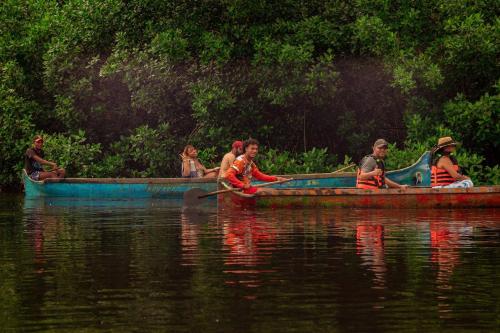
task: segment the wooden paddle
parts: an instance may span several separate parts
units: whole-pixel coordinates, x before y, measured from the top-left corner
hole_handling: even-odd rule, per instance
[[[354,166],[356,166],[356,164],[355,163],[351,163],[351,164],[347,166],[332,172],[330,173],[332,174],[340,172],[350,168]]]
[[[233,188],[221,190],[216,191],[207,193],[208,192],[204,190],[199,188],[194,188],[189,190],[184,193],[184,203],[190,206],[200,204],[205,198],[216,195],[224,193],[233,192],[243,190],[240,188]],[[254,187],[264,187],[271,186],[277,184],[288,182],[293,180],[293,178],[288,178],[288,179],[277,181],[260,184],[254,185]]]

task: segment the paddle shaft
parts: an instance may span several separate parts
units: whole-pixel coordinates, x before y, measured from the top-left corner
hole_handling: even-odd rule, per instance
[[[356,165],[357,164],[353,163],[347,166],[337,170],[333,172],[331,172],[332,174],[337,173],[352,167]]]
[[[239,188],[232,188],[230,189],[220,190],[208,193],[204,195],[198,196],[198,198],[204,198],[210,196],[219,194],[224,193],[238,191],[243,189]],[[294,179],[292,178],[288,179],[287,179],[279,181],[270,182],[262,184],[258,184],[253,187],[265,187],[290,181]]]

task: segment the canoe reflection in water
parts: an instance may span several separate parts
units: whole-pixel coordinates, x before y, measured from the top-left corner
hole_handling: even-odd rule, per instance
[[[356,253],[361,260],[361,267],[373,273],[373,289],[387,289],[386,277],[388,273],[389,265],[395,268],[406,261],[404,252],[398,253],[392,252],[396,247],[405,252],[415,246],[428,254],[429,269],[435,270],[435,287],[438,293],[438,300],[443,308],[447,306],[442,302],[446,299],[446,293],[453,287],[452,278],[455,271],[465,260],[474,261],[464,250],[471,246],[476,246],[477,241],[475,237],[484,238],[483,230],[496,230],[499,210],[487,210],[496,213],[484,220],[467,210],[452,210],[448,211],[438,210],[354,210],[343,214],[333,211],[325,211],[324,220],[335,220],[335,226],[332,230],[345,239],[349,235],[354,235],[356,242]],[[409,238],[410,233],[402,239],[401,230],[415,229],[415,234]],[[387,254],[386,246],[391,251]],[[343,234],[338,232],[344,230]]]

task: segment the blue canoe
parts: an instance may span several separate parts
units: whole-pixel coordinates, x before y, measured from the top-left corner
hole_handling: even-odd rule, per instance
[[[23,179],[26,197],[30,198],[45,197],[68,197],[125,199],[164,198],[178,199],[183,197],[184,192],[194,188],[199,188],[208,192],[217,190],[217,181],[212,179],[166,178],[80,178],[48,179],[44,181],[33,181],[23,170]],[[275,188],[318,188],[355,187],[356,176],[354,172],[286,175],[288,177],[294,177],[293,181],[273,186]],[[426,151],[415,164],[409,167],[388,172],[387,177],[401,184],[425,186],[430,186],[430,163],[431,157],[430,153]]]

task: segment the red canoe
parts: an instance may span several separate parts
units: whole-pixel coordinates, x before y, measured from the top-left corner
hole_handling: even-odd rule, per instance
[[[219,207],[241,207],[245,208],[260,207],[280,208],[303,207],[344,208],[380,208],[389,209],[394,208],[398,209],[403,208],[425,209],[434,208],[481,208],[500,207],[500,186],[482,186],[465,189],[452,189],[442,188],[438,189],[428,188],[409,188],[405,190],[395,189],[377,189],[373,190],[350,188],[324,188],[302,189],[281,189],[263,188],[254,196],[245,195],[238,192],[231,192],[219,196]]]

